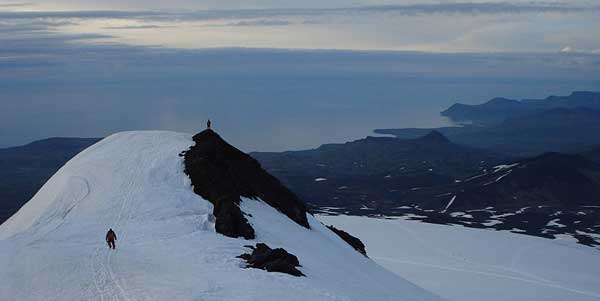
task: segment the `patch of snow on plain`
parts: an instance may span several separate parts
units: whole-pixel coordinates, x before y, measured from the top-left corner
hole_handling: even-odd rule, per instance
[[[469,214],[467,214],[464,212],[453,212],[449,214],[453,217],[455,217],[472,218],[473,218],[473,216]]]
[[[427,216],[418,215],[409,213],[410,214],[405,214],[400,217],[402,218],[426,218]]]
[[[314,181],[317,182],[327,181],[327,179],[325,178],[315,178]]]
[[[483,174],[477,175],[466,179],[464,180],[465,182],[470,181],[484,176],[486,175],[485,173]]]
[[[489,217],[492,218],[502,218],[510,216],[513,216],[517,214],[513,213],[503,213],[505,214],[493,215]]]
[[[483,223],[481,223],[485,226],[490,226],[490,227],[498,224],[502,224],[504,222],[497,220],[488,220],[487,222]]]
[[[493,167],[494,169],[494,173],[504,170],[509,169],[515,167],[519,165],[519,163],[516,163],[512,164],[498,165]]]
[[[510,174],[512,171],[513,170],[509,170],[509,171],[495,179],[495,180],[488,182],[484,184],[483,185],[483,186],[487,186],[497,182],[499,181]]]
[[[482,212],[495,213],[495,211],[493,210],[487,209],[487,208],[485,209],[477,209],[467,210],[467,212]],[[489,206],[488,208],[490,208]]]
[[[546,226],[551,227],[565,228],[566,226],[562,224],[561,224],[557,222],[561,220],[559,219],[554,219],[550,221],[546,224]]]
[[[455,194],[447,204],[444,210],[440,211],[443,213],[444,213],[448,210],[455,200],[456,199],[456,195]]]

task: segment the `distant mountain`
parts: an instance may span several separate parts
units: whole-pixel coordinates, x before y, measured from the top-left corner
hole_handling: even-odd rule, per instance
[[[0,223],[17,211],[26,201],[30,199],[45,182],[61,167],[70,159],[82,150],[95,143],[100,139],[97,138],[50,138],[31,143],[23,146],[0,149]]]
[[[513,118],[527,115],[555,108],[575,108],[580,107],[600,110],[600,92],[574,92],[568,96],[551,96],[544,99],[531,99],[517,100],[502,98],[495,98],[485,103],[477,105],[469,105],[457,103],[446,110],[442,111],[441,115],[446,116],[456,122],[465,123],[484,124],[484,125],[500,123],[509,118]]]
[[[459,145],[452,142],[439,133],[434,131],[423,137],[415,139],[399,139],[387,137],[371,137],[341,144],[329,144],[311,150],[276,153],[263,153],[259,152],[251,154],[271,173],[278,177],[289,187],[314,207],[334,207],[353,208],[357,210],[394,203],[402,199],[408,191],[422,187],[452,184],[456,180],[481,171],[510,159],[492,152]]]
[[[587,158],[595,162],[600,163],[600,146],[597,146],[588,151],[584,152],[583,155]]]
[[[340,175],[365,175],[376,174],[401,169],[405,172],[416,172],[434,169],[438,172],[453,176],[459,176],[469,174],[477,170],[481,162],[494,161],[504,157],[490,151],[460,145],[452,142],[443,135],[436,131],[431,131],[425,135],[414,139],[400,139],[388,137],[370,137],[341,144],[325,144],[315,149],[300,151],[290,151],[278,153],[266,152],[255,152],[251,154],[268,168],[274,168],[284,170],[302,170],[314,176],[324,176],[330,173]]]
[[[485,148],[515,156],[532,156],[551,151],[570,152],[575,152],[595,146],[600,144],[600,135],[595,134],[600,132],[600,111],[584,108],[555,108],[524,116],[509,118],[499,124],[484,126],[447,127],[434,129],[445,135],[452,141],[473,147]],[[395,135],[399,138],[411,138],[428,133],[431,129],[377,129],[375,133]]]

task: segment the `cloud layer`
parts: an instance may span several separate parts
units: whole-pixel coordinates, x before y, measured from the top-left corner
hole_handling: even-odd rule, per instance
[[[600,49],[600,30],[597,21],[600,17],[600,6],[586,2],[521,2],[467,2],[412,4],[369,5],[345,7],[295,8],[225,9],[197,10],[193,9],[170,9],[148,10],[139,9],[135,10],[77,10],[77,6],[70,10],[20,10],[28,4],[10,3],[4,4],[9,10],[0,10],[0,32],[7,34],[11,31],[17,34],[29,31],[57,31],[74,34],[97,34],[105,36],[114,36],[116,41],[142,45],[161,45],[178,48],[237,47],[311,48],[369,50],[409,50],[445,52],[469,51],[556,52],[568,46],[579,51],[594,53]],[[41,4],[31,4],[34,9]]]
[[[303,8],[275,8],[282,3],[291,6],[292,2],[263,0],[243,3],[256,3],[254,9],[223,9],[222,1],[169,1],[171,9],[161,8],[165,1],[143,1],[158,6],[149,11],[134,0],[77,1],[51,1],[62,4],[64,9],[41,1],[30,3],[4,2],[0,0],[0,148],[50,136],[102,136],[117,131],[133,129],[165,129],[193,132],[202,126],[204,118],[212,117],[220,131],[247,150],[280,150],[313,147],[321,143],[354,139],[368,134],[371,128],[411,126],[424,127],[445,124],[437,113],[453,101],[478,102],[497,96],[520,98],[538,98],[553,94],[567,94],[574,90],[600,90],[600,63],[599,8],[591,2],[547,2],[401,3],[379,6],[365,0],[354,6],[345,5],[347,1],[306,1]],[[186,3],[214,3],[204,10],[176,5]],[[121,4],[128,8],[121,10],[101,10],[97,8]]]

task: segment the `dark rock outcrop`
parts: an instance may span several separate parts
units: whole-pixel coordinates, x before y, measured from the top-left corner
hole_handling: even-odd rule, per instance
[[[338,229],[331,225],[326,226],[342,239],[350,245],[357,251],[365,256],[367,256],[366,249],[365,251],[365,246],[360,239],[351,235],[345,231]]]
[[[295,276],[306,276],[296,268],[301,266],[297,257],[289,253],[285,250],[281,248],[272,249],[263,243],[257,243],[256,247],[252,246],[245,246],[253,250],[251,254],[245,253],[237,257],[244,259],[247,263],[247,267],[262,269],[271,272],[275,272],[286,273]]]
[[[303,202],[293,193],[279,182],[280,181],[263,170],[259,163],[254,159],[226,142],[214,130],[206,129],[192,138],[197,143],[184,153],[185,172],[190,178],[193,186],[194,192],[214,204],[215,226],[217,232],[230,237],[243,237],[250,240],[255,237],[254,230],[248,222],[239,206],[242,197],[254,199],[260,199],[281,212],[300,225],[309,228],[306,214],[307,210]]]

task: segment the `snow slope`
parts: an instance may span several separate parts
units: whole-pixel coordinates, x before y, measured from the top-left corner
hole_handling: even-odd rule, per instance
[[[310,215],[309,219],[311,230],[301,227],[263,202],[244,199],[241,206],[256,231],[256,241],[229,238],[214,232],[212,204],[193,193],[189,180],[183,172],[183,163],[178,154],[193,143],[190,135],[170,132],[127,132],[113,135],[82,152],[61,168],[24,207],[0,227],[0,300],[393,300],[435,300],[439,298],[379,266],[356,252]],[[282,247],[298,257],[302,266],[300,270],[308,277],[295,277],[285,274],[242,268],[242,261],[237,256],[249,250],[243,246],[263,241],[273,248]],[[103,237],[110,226],[117,232],[117,251],[108,250]]]
[[[572,240],[553,240],[511,233],[425,223],[400,219],[390,220],[351,216],[317,216],[326,223],[346,229],[361,239],[367,247],[368,254],[375,260],[388,269],[426,289],[436,293],[450,300],[462,301],[529,300],[557,301],[572,300],[600,300],[600,250],[577,244]]]

